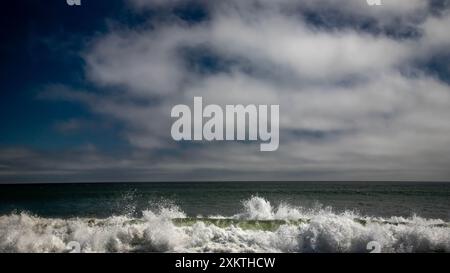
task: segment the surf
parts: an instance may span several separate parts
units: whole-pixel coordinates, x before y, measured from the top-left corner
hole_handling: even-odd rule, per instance
[[[360,215],[352,211],[334,212],[331,208],[309,209],[282,204],[275,207],[263,197],[253,197],[243,201],[241,211],[233,215],[188,216],[177,206],[169,205],[153,210],[144,210],[138,218],[130,214],[112,216],[104,218],[54,218],[42,217],[25,212],[15,213],[0,216],[0,252],[67,252],[72,241],[79,243],[81,252],[367,252],[367,244],[372,241],[379,242],[382,252],[450,252],[450,224],[440,219],[428,219],[417,216],[405,217],[375,217]]]

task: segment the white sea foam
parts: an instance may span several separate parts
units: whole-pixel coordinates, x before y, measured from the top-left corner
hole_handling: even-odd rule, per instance
[[[237,220],[288,220],[307,219],[307,221],[282,224],[276,230],[252,229],[245,229],[232,225],[222,227],[198,221],[191,225],[175,225],[171,219],[187,217],[178,208],[171,206],[162,208],[156,211],[144,211],[139,219],[128,216],[114,216],[104,219],[76,218],[69,219],[45,218],[22,213],[0,216],[0,252],[66,252],[70,243],[74,241],[79,243],[81,252],[202,252],[367,252],[367,242],[376,241],[381,245],[383,252],[434,252],[441,251],[450,252],[450,226],[440,219],[425,219],[417,216],[408,218],[398,217],[383,218],[363,217],[352,212],[335,213],[330,209],[307,210],[290,206],[286,204],[274,208],[266,199],[254,197],[243,202],[244,208],[242,213],[230,217],[218,216],[222,218],[231,218]]]

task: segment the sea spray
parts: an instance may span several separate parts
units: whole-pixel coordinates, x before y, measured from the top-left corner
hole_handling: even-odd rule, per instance
[[[253,197],[244,201],[242,212],[236,215],[199,218],[188,218],[181,209],[174,206],[161,207],[157,210],[144,210],[141,217],[126,215],[103,218],[44,218],[27,213],[16,213],[0,216],[0,252],[67,252],[71,242],[75,241],[79,243],[81,252],[367,252],[367,243],[373,241],[379,242],[382,252],[450,252],[450,228],[447,222],[437,219],[427,219],[416,216],[407,218],[401,217],[390,217],[386,218],[363,216],[353,212],[335,213],[330,208],[310,210],[285,204],[274,207],[262,197]],[[273,227],[269,228],[260,223],[272,223]]]

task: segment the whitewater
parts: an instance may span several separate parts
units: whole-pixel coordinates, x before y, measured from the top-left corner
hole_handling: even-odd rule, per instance
[[[450,224],[440,219],[428,219],[417,216],[405,217],[373,217],[361,215],[353,211],[335,212],[330,207],[310,209],[283,204],[274,207],[264,198],[255,196],[242,202],[242,209],[240,213],[229,216],[220,215],[189,217],[178,207],[173,205],[163,205],[156,209],[142,211],[141,216],[137,217],[128,214],[112,216],[104,218],[56,218],[40,217],[31,213],[21,212],[0,216],[0,252],[69,252],[74,242],[80,246],[79,252],[309,252],[368,252],[367,243],[374,241],[380,245],[382,252],[450,252]]]

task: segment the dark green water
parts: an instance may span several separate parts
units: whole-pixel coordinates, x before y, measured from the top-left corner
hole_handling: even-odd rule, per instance
[[[363,215],[388,217],[393,216],[410,216],[414,214],[427,218],[438,218],[446,221],[450,221],[450,183],[425,183],[332,182],[251,182],[179,183],[168,182],[164,183],[119,183],[97,184],[50,184],[28,185],[0,185],[0,215],[24,211],[37,215],[47,217],[104,217],[132,212],[137,214],[146,209],[151,209],[160,205],[175,204],[189,216],[232,215],[239,213],[242,208],[242,201],[257,195],[270,201],[274,207],[281,203],[308,208],[320,206],[330,206],[337,212],[348,210],[356,211]]]

